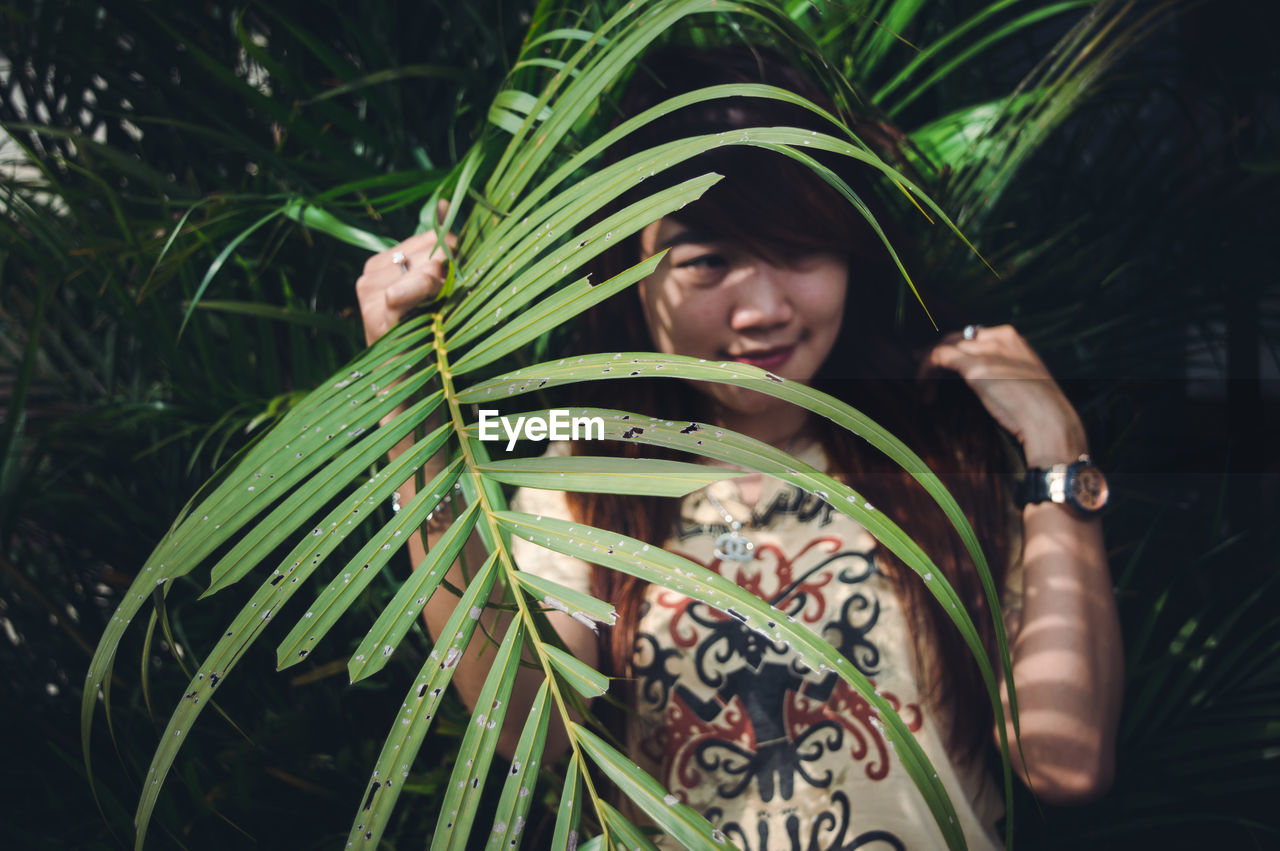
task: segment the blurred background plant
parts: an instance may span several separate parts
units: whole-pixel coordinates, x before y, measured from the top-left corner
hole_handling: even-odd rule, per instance
[[[396,239],[415,229],[418,209],[473,137],[532,19],[555,8],[511,0],[351,6],[334,2],[61,2],[0,6],[0,116],[10,137],[4,148],[0,259],[0,625],[4,630],[5,791],[12,842],[21,847],[114,847],[131,844],[131,814],[145,767],[191,657],[244,600],[231,591],[192,606],[194,579],[124,656],[113,677],[111,735],[95,738],[94,775],[106,818],[97,812],[83,771],[76,720],[83,671],[111,608],[181,506],[227,459],[360,348],[352,288],[367,251],[316,234],[283,212],[298,196],[365,230]],[[1097,457],[1113,475],[1117,504],[1106,523],[1126,632],[1129,682],[1117,787],[1106,800],[1080,811],[1021,809],[1019,836],[1027,847],[1272,845],[1278,823],[1270,803],[1280,785],[1280,622],[1275,575],[1277,352],[1280,273],[1273,251],[1280,144],[1280,49],[1258,3],[871,1],[815,7],[796,0],[783,4],[873,105],[911,136],[927,183],[1001,275],[998,279],[939,231],[925,234],[924,296],[959,302],[988,325],[1011,319],[1034,341],[1086,416]],[[341,657],[274,675],[274,659],[258,651],[220,701],[226,720],[209,719],[187,744],[150,836],[158,847],[331,847],[340,841],[399,690],[384,685],[422,661],[397,653],[390,676],[346,687]],[[435,821],[436,788],[447,778],[458,729],[438,724],[408,789],[416,798],[398,809],[391,842],[421,841]],[[733,30],[708,28],[690,38],[735,38]],[[372,614],[392,588],[389,579],[366,604]],[[579,24],[589,28],[601,12],[590,6]]]

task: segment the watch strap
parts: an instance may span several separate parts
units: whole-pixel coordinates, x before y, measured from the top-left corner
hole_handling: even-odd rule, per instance
[[[1101,506],[1093,507],[1082,504],[1072,491],[1074,478],[1083,470],[1092,470],[1097,477],[1101,475],[1086,453],[1073,462],[1056,464],[1048,469],[1033,467],[1028,469],[1024,478],[1016,485],[1014,494],[1018,507],[1046,502],[1065,505],[1085,516],[1095,516],[1105,507],[1106,497],[1104,493]]]
[[[1015,488],[1015,500],[1018,507],[1050,501],[1049,475],[1050,471],[1043,468],[1033,467],[1027,469],[1024,477],[1020,480]]]

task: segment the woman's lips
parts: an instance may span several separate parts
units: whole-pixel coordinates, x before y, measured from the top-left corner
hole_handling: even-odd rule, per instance
[[[731,356],[729,359],[737,362],[751,365],[765,370],[776,371],[791,357],[795,350],[795,346],[786,346]]]

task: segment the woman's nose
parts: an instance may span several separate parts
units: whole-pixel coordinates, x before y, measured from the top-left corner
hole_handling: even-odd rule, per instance
[[[730,320],[731,327],[738,331],[775,327],[790,322],[794,314],[786,286],[784,271],[756,258],[751,264],[741,270],[741,276],[734,288],[735,299]]]

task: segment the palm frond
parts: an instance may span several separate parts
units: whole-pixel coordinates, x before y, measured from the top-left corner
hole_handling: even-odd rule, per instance
[[[820,149],[853,158],[887,177],[949,225],[937,203],[853,138],[785,128],[758,128],[672,142],[574,180],[600,149],[676,103],[637,116],[557,166],[561,150],[588,129],[605,91],[645,47],[681,20],[695,14],[740,15],[799,40],[804,34],[772,3],[659,0],[625,6],[589,35],[577,28],[549,27],[529,44],[561,46],[554,68],[518,62],[520,80],[541,80],[540,88],[504,90],[489,113],[492,127],[433,193],[452,197],[451,220],[473,196],[478,201],[460,220],[460,248],[450,264],[451,291],[422,316],[399,327],[287,413],[209,493],[188,507],[142,570],[98,647],[86,682],[81,729],[87,754],[98,690],[106,683],[123,633],[157,589],[213,560],[208,595],[257,574],[260,586],[201,662],[168,723],[147,775],[136,819],[141,846],[166,775],[216,689],[310,577],[331,568],[326,559],[375,507],[437,452],[448,459],[445,468],[343,565],[278,647],[281,668],[309,654],[416,529],[456,492],[467,504],[411,577],[402,583],[349,661],[353,681],[374,675],[395,652],[473,529],[489,549],[405,698],[349,833],[349,847],[377,847],[461,652],[496,586],[512,614],[461,746],[431,847],[462,848],[470,832],[523,655],[532,659],[544,682],[517,749],[527,765],[543,747],[549,716],[559,715],[569,731],[571,767],[556,834],[580,830],[584,800],[606,839],[646,844],[636,829],[602,799],[586,766],[599,766],[665,831],[694,847],[729,847],[700,814],[671,803],[656,782],[626,765],[604,740],[569,720],[580,696],[596,695],[608,685],[602,675],[564,653],[539,614],[549,598],[597,620],[611,620],[612,608],[599,600],[576,598],[521,574],[510,553],[513,534],[674,589],[726,612],[774,642],[791,646],[806,666],[836,672],[869,702],[950,847],[964,847],[953,807],[915,738],[870,682],[826,641],[745,590],[694,563],[612,532],[509,512],[501,488],[510,483],[643,493],[687,492],[707,482],[705,471],[639,462],[626,471],[608,461],[492,460],[465,408],[545,386],[585,380],[621,380],[638,373],[749,386],[802,405],[865,437],[911,471],[944,507],[980,568],[995,613],[995,590],[971,528],[935,477],[901,444],[847,405],[748,367],[648,355],[617,355],[538,365],[486,381],[485,372],[551,329],[649,274],[659,255],[604,282],[566,281],[573,269],[627,235],[694,200],[718,178],[709,174],[655,193],[590,226],[585,224],[633,184],[717,145],[755,145],[814,164],[805,149]],[[860,521],[919,574],[953,619],[981,666],[995,713],[1002,714],[994,672],[963,606],[926,554],[854,491],[758,442],[701,424],[686,433],[652,422],[642,439],[778,475]],[[381,244],[313,205],[292,201],[276,209],[349,242]],[[504,792],[493,835],[516,838],[524,804],[515,785]],[[391,446],[420,431],[434,412],[444,421],[394,462],[369,475]],[[744,86],[692,93],[678,103],[728,95],[799,99],[776,90]],[[587,411],[584,415],[606,414],[617,439],[641,414]],[[196,299],[236,244],[233,240],[205,275]],[[293,548],[267,573],[262,563],[290,540]],[[451,229],[428,202],[423,215],[432,227]]]

